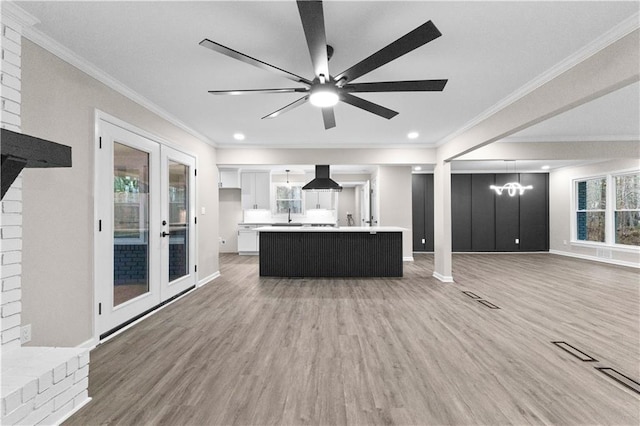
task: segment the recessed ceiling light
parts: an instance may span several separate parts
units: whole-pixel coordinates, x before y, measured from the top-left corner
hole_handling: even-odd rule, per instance
[[[245,135],[241,133],[234,133],[233,138],[240,141],[245,139]]]
[[[423,169],[419,166],[415,166],[414,169],[414,171],[419,171]]]
[[[547,170],[551,168],[550,167],[549,165],[545,165],[541,167],[543,170]]]
[[[410,139],[416,139],[419,135],[419,133],[417,132],[411,132],[407,134],[407,137]]]

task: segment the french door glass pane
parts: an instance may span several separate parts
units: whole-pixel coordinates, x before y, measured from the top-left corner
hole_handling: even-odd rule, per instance
[[[114,143],[114,219],[113,224],[114,240],[114,282],[113,305],[117,306],[149,291],[149,243],[148,239],[149,223],[149,153],[118,143]]]
[[[170,237],[169,242],[169,282],[188,274],[189,256],[189,219],[190,215],[189,208],[189,166],[173,161],[169,161],[169,185],[168,189]]]

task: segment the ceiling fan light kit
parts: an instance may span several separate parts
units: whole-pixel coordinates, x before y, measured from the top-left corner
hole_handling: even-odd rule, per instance
[[[399,113],[372,102],[353,95],[354,92],[379,92],[442,91],[447,83],[447,79],[358,83],[353,81],[435,39],[442,35],[430,20],[334,77],[329,72],[328,63],[335,49],[326,43],[323,7],[321,1],[312,1],[298,0],[297,5],[315,74],[314,78],[310,80],[207,39],[200,41],[201,46],[265,70],[268,70],[303,86],[292,88],[236,90],[214,90],[208,92],[215,95],[263,94],[274,93],[304,93],[303,97],[261,118],[272,119],[309,101],[313,105],[321,108],[325,130],[336,126],[333,106],[341,101],[387,119],[392,118]]]
[[[336,89],[328,84],[323,86],[319,86],[313,89],[309,98],[310,103],[315,106],[323,108],[335,106],[339,100],[339,96]]]

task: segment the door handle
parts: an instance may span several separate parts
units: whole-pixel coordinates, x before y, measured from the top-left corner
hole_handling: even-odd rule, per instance
[[[161,237],[165,237],[170,235],[170,233],[168,232],[164,232],[164,230],[161,234]]]

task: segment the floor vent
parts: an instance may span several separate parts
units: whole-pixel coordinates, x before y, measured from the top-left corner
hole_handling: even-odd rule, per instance
[[[481,297],[477,295],[470,291],[463,291],[461,292],[468,296],[474,299],[481,299]]]
[[[492,303],[485,300],[476,300],[480,303],[492,309],[500,309],[499,307]]]
[[[630,378],[614,369],[607,367],[595,367],[596,369],[638,394],[640,394],[640,383]]]
[[[563,341],[554,341],[550,342],[562,349],[584,362],[597,362],[597,360],[584,352],[567,343]]]

